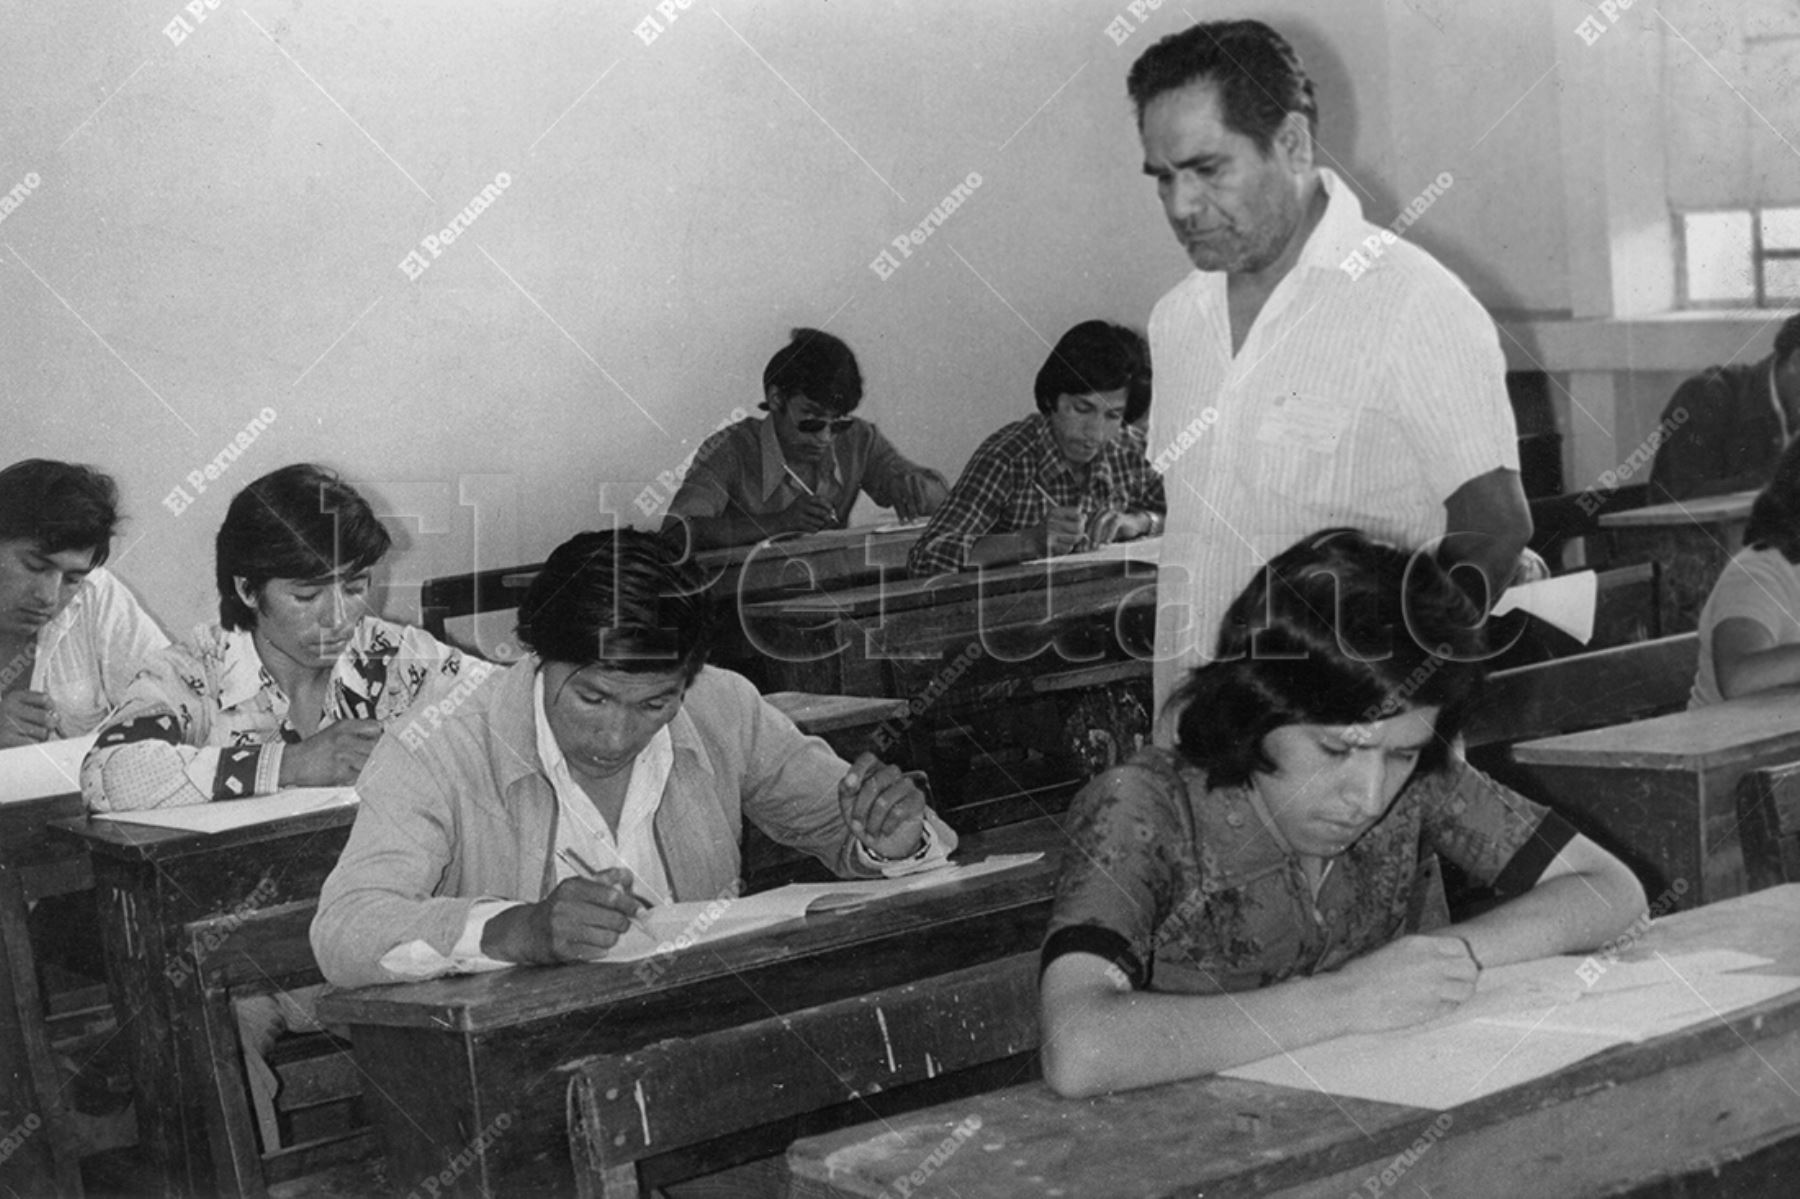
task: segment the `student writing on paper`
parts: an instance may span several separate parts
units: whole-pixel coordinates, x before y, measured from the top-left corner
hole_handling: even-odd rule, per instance
[[[324,886],[311,940],[325,977],[344,986],[392,982],[509,965],[602,959],[640,906],[631,893],[651,902],[716,899],[737,889],[741,824],[748,818],[775,840],[810,852],[843,877],[875,877],[926,870],[942,862],[957,842],[909,777],[867,755],[848,765],[819,739],[803,735],[741,676],[706,664],[710,607],[704,587],[659,535],[628,531],[580,534],[554,551],[520,603],[518,632],[531,655],[479,687],[441,721],[411,720],[378,746],[357,786],[362,800],[345,852]]]
[[[686,523],[695,549],[755,543],[778,533],[807,533],[844,526],[860,491],[906,520],[931,515],[943,502],[949,488],[941,474],[907,460],[873,424],[852,415],[863,397],[863,381],[854,353],[842,340],[816,329],[794,328],[791,341],[770,359],[763,374],[764,419],[746,418],[714,434],[700,447],[664,522],[665,531]]]
[[[291,786],[329,786],[353,783],[384,727],[417,703],[452,697],[491,668],[414,628],[382,620],[370,610],[371,573],[390,547],[390,537],[356,489],[321,467],[299,463],[265,475],[234,496],[216,539],[216,575],[221,619],[149,658],[83,764],[81,783],[86,802],[95,811],[139,809],[243,798]]]
[[[1771,479],[1755,499],[1744,533],[1744,545],[1727,563],[1702,609],[1699,620],[1700,660],[1688,707],[1695,708],[1770,689],[1800,685],[1800,439],[1782,452]]]
[[[89,734],[121,699],[141,660],[167,644],[167,638],[122,582],[105,567],[119,520],[117,487],[110,477],[88,466],[31,458],[0,470],[0,705],[0,749]]]
[[[1340,1035],[1402,1027],[1443,1015],[1471,996],[1480,968],[1594,947],[1623,932],[1646,911],[1642,889],[1629,869],[1545,808],[1497,784],[1463,762],[1453,745],[1482,679],[1479,611],[1426,553],[1411,555],[1349,529],[1313,535],[1275,558],[1231,604],[1212,660],[1178,692],[1178,749],[1153,748],[1090,782],[1070,808],[1073,835],[1042,956],[1043,1065],[1046,1079],[1060,1094],[1079,1096],[1203,1075]],[[1507,902],[1456,925],[1408,920],[1431,853],[1449,859]]]
[[[1147,346],[1135,331],[1096,319],[1078,324],[1063,335],[1039,371],[1034,385],[1037,413],[999,429],[978,447],[951,494],[909,553],[908,570],[916,576],[1056,555],[1161,532],[1165,503],[1161,479],[1146,458],[1143,431],[1136,425],[1150,409],[1151,377]]]

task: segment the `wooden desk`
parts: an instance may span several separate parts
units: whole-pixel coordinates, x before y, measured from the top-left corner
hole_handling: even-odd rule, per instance
[[[700,952],[689,951],[645,965],[566,965],[331,993],[319,1005],[322,1019],[350,1026],[358,1065],[368,1082],[364,1091],[388,1149],[388,1178],[402,1194],[445,1172],[452,1158],[468,1149],[463,1165],[433,1193],[445,1196],[533,1196],[573,1190],[567,1115],[568,1065],[591,1055],[626,1053],[669,1037],[695,1035],[899,986],[927,977],[1006,957],[1037,946],[1047,920],[1063,837],[1053,822],[1041,821],[965,841],[960,859],[1028,849],[1046,849],[1045,859],[1031,866],[837,915],[812,917]]]
[[[1080,782],[1131,753],[1150,734],[1150,679],[1156,588],[1152,562],[1078,557],[921,579],[892,579],[870,586],[747,604],[742,609],[744,635],[763,658],[762,671],[772,687],[901,698],[913,705],[905,725],[930,760],[942,812],[964,831],[1061,809]]]
[[[905,687],[896,688],[895,663],[931,667],[974,641],[989,659],[1038,672],[1060,665],[1095,663],[1122,655],[1110,639],[1082,641],[1075,631],[1086,624],[1113,635],[1127,610],[1155,616],[1155,562],[1077,557],[923,578],[884,579],[871,585],[750,603],[742,608],[743,633],[753,646],[780,665],[784,688],[855,695],[907,695]]]
[[[907,556],[924,527],[897,529],[889,525],[863,525],[696,553],[693,560],[713,588],[718,599],[756,600],[780,593],[841,589],[904,574]]]
[[[1800,994],[1792,992],[1708,1024],[1610,1049],[1548,1076],[1441,1112],[1216,1077],[1080,1101],[1059,1099],[1041,1083],[1027,1084],[795,1143],[789,1155],[797,1196],[870,1199],[881,1194],[993,1199],[1046,1194],[1108,1199],[1185,1196],[1341,1199],[1347,1195],[1431,1195],[1471,1199],[1613,1195],[1718,1163],[1728,1174],[1724,1187],[1657,1194],[1732,1194],[1733,1162],[1786,1139],[1787,1170],[1800,1154],[1792,1140],[1800,1131]],[[1732,947],[1776,960],[1764,973],[1800,975],[1800,884],[1762,892],[1657,921],[1626,956]],[[1792,1174],[1777,1175],[1754,1194],[1791,1195]],[[1433,1129],[1423,1152],[1400,1158]]]
[[[112,998],[123,1034],[130,1038],[141,1149],[149,1168],[141,1194],[167,1196],[212,1194],[220,1178],[208,1118],[217,1128],[225,1116],[212,1108],[212,1071],[205,1055],[203,998],[186,926],[196,921],[244,915],[245,911],[316,899],[347,838],[356,809],[341,808],[213,835],[81,817],[52,825],[53,833],[90,856],[95,881]]]
[[[1583,830],[1620,854],[1637,870],[1653,903],[1679,879],[1686,884],[1679,906],[1692,906],[1742,894],[1745,884],[1735,811],[1735,787],[1748,770],[1800,757],[1800,691],[1761,693],[1694,711],[1682,711],[1633,723],[1519,743],[1512,751],[1525,779]]]
[[[882,525],[865,525],[760,543],[698,552],[692,559],[721,605],[730,607],[783,594],[853,586],[903,574],[907,555],[923,528],[894,530]],[[440,640],[449,640],[447,621],[474,618],[515,609],[541,567],[540,563],[489,569],[425,580],[420,593],[420,624]]]
[[[28,903],[41,897],[80,891],[92,884],[86,860],[76,847],[52,839],[45,833],[49,822],[79,814],[83,809],[79,793],[0,804],[0,1138],[25,1134],[13,1153],[0,1162],[0,1191],[22,1195],[55,1194],[80,1197],[82,1190],[76,1141],[70,1126],[70,1092],[60,1079],[51,1048],[27,923]]]
[[[1751,491],[1652,505],[1628,510],[1603,512],[1598,521],[1608,541],[1607,561],[1620,565],[1643,561],[1659,562],[1663,596],[1660,629],[1665,635],[1697,629],[1700,610],[1729,559],[1742,547],[1744,530],[1757,492]]]

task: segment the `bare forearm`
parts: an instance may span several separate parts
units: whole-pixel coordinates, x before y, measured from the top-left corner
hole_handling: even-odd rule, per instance
[[[1542,881],[1529,892],[1479,916],[1442,930],[1440,934],[1465,936],[1483,968],[1595,948],[1629,929],[1647,911],[1643,888],[1628,870],[1622,868],[1573,873]]]
[[[1084,995],[1068,1003],[1053,1002],[1047,989],[1042,1055],[1046,1080],[1060,1093],[1073,1098],[1205,1075],[1351,1032],[1343,1006],[1329,1001],[1330,981],[1304,977],[1253,991],[1220,995],[1192,995],[1134,991]]]
[[[1760,651],[1733,655],[1715,654],[1716,673],[1720,694],[1728,699],[1800,683],[1800,643],[1773,646]]]

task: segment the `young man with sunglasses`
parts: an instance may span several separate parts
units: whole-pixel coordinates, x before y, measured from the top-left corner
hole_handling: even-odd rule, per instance
[[[860,491],[906,520],[932,515],[950,491],[942,475],[909,461],[869,422],[850,416],[862,399],[862,379],[854,354],[843,341],[819,330],[793,329],[790,342],[771,358],[763,375],[765,419],[746,418],[716,433],[702,445],[665,519],[665,530],[685,521],[696,550],[750,543],[781,533],[807,533],[844,526]]]

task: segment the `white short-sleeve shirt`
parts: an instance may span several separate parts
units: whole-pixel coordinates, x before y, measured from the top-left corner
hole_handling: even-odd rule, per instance
[[[1716,675],[1712,644],[1716,628],[1723,621],[1736,618],[1750,619],[1768,630],[1777,645],[1800,643],[1800,568],[1790,563],[1775,549],[1740,549],[1726,566],[1703,607],[1699,620],[1699,665],[1688,705],[1690,709],[1723,702]]]
[[[1446,531],[1445,500],[1466,482],[1499,469],[1518,469],[1516,428],[1505,384],[1505,364],[1492,319],[1457,278],[1420,248],[1365,221],[1357,198],[1333,171],[1320,169],[1328,207],[1293,268],[1272,293],[1236,356],[1232,353],[1225,273],[1196,271],[1159,301],[1149,325],[1155,375],[1148,454],[1173,458],[1164,478],[1169,510],[1158,584],[1156,695],[1158,708],[1194,664],[1212,656],[1225,610],[1261,565],[1305,536],[1331,526],[1352,526],[1405,547],[1424,546]],[[1346,270],[1359,250],[1364,263]]]

